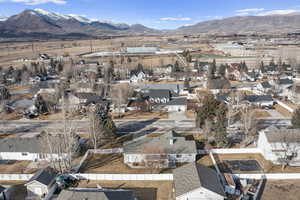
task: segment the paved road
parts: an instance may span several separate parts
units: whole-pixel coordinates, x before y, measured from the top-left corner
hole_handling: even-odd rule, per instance
[[[180,121],[168,120],[120,120],[114,121],[118,129],[118,133],[123,134],[129,133],[150,132],[164,132],[173,129],[179,131],[191,131],[195,130],[195,124],[194,120],[184,120]],[[44,121],[46,120],[0,120],[0,134],[18,134],[22,135],[33,134],[38,133],[44,130],[55,132],[63,130],[63,125],[62,121],[58,120]],[[74,128],[80,133],[88,133],[89,125],[88,120],[74,120],[68,123],[68,127],[72,126]]]
[[[192,132],[197,131],[194,120],[184,120],[178,121],[165,119],[161,120],[151,119],[153,120],[140,119],[142,120],[116,120],[115,123],[118,129],[118,133],[121,134],[133,133],[137,135],[137,136],[147,134],[153,132],[165,132],[170,130],[174,130],[180,132]],[[44,130],[52,131],[52,133],[59,132],[63,131],[63,124],[61,120],[53,120],[49,121],[41,120],[0,120],[0,134],[13,134],[24,135],[29,136],[33,134],[37,134]],[[267,118],[265,119],[259,119],[258,124],[260,129],[273,125],[285,127],[291,125],[290,119],[284,118]],[[69,123],[68,127],[72,127],[76,129],[78,133],[87,134],[89,129],[89,122],[86,120],[74,120]]]

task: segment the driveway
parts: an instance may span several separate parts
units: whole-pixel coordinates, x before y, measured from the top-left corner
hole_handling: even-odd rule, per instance
[[[168,119],[171,120],[178,121],[187,120],[188,118],[186,116],[185,112],[179,112],[173,111],[175,112],[168,112]]]

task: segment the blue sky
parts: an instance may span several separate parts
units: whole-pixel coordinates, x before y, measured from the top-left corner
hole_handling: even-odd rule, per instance
[[[40,8],[50,11],[58,12],[64,14],[74,14],[83,15],[89,18],[107,20],[120,23],[130,23],[128,24],[140,23],[150,27],[162,29],[170,29],[185,25],[197,23],[197,22],[239,15],[250,15],[291,12],[300,10],[300,0],[0,0],[0,16],[9,16],[20,12],[25,9]]]

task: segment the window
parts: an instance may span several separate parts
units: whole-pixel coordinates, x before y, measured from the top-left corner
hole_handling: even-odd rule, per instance
[[[182,155],[176,155],[176,158],[182,158]]]
[[[22,153],[22,156],[28,156],[28,153]]]

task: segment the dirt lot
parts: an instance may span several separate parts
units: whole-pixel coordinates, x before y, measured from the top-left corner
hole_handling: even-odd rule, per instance
[[[150,173],[148,174],[155,173],[166,173],[170,172],[168,170],[154,169],[134,169],[129,167],[123,163],[123,156],[120,154],[101,154],[103,155],[98,154],[94,154],[89,156],[83,165],[81,170],[79,171],[86,173],[98,173],[119,174],[127,174],[125,173],[134,174],[145,174]]]
[[[298,180],[268,180],[266,184],[262,196],[261,200],[299,200],[300,194],[300,181]]]
[[[87,183],[86,181],[82,181],[79,185],[78,187],[87,187],[94,188],[98,185],[105,188],[133,189],[135,193],[135,194],[139,200],[170,200],[174,199],[172,195],[172,182],[164,181],[91,181]]]
[[[0,173],[3,174],[20,174],[25,173],[29,174],[33,173],[37,171],[37,169],[27,169],[27,167],[30,163],[32,161],[12,161],[12,163],[0,163]]]

